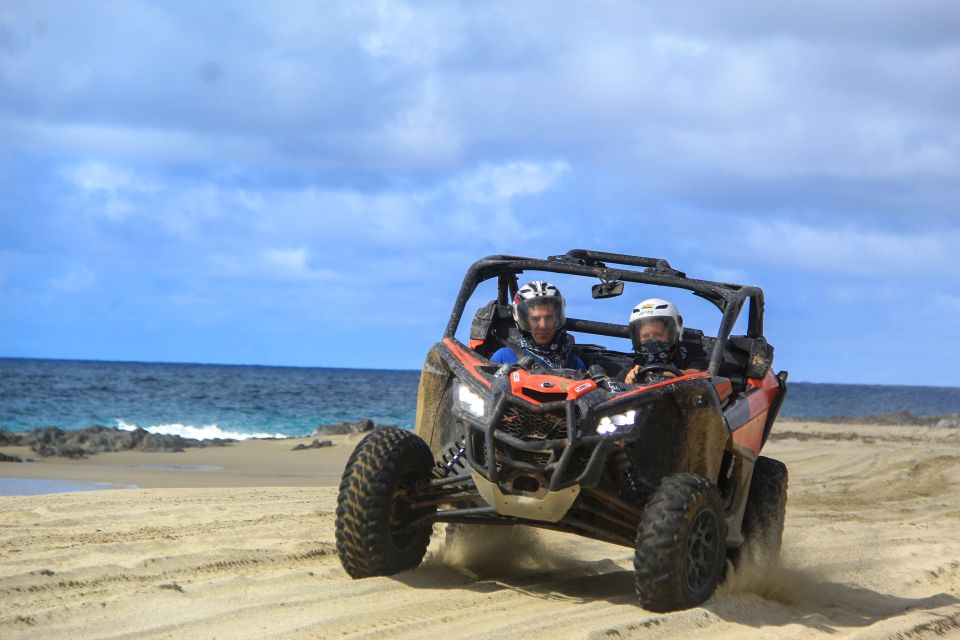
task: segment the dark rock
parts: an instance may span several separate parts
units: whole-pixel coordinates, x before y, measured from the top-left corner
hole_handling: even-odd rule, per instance
[[[56,455],[73,459],[80,459],[85,458],[87,454],[87,450],[79,446],[66,446],[58,448]]]
[[[32,448],[47,446],[63,441],[65,432],[61,429],[57,427],[43,427],[24,433],[23,444]]]
[[[8,462],[23,463],[24,461],[22,458],[15,456],[8,455],[0,452],[0,462]]]
[[[3,441],[14,446],[27,446],[43,457],[56,456],[74,458],[81,458],[92,454],[115,451],[136,450],[151,452],[179,452],[191,447],[224,446],[236,441],[227,439],[199,440],[168,434],[152,434],[140,428],[131,431],[98,425],[93,425],[84,429],[73,431],[65,431],[56,427],[45,427],[26,432],[15,434],[3,432]]]
[[[310,445],[306,445],[301,443],[292,448],[294,451],[311,449],[328,447],[333,446],[332,441],[328,440],[321,441],[315,438]]]
[[[317,436],[326,435],[344,435],[354,433],[349,424],[345,422],[338,425],[323,425],[316,427],[313,435]]]
[[[177,435],[161,434],[148,434],[142,440],[141,444],[137,448],[146,452],[183,451],[185,446],[187,446],[187,439]]]
[[[21,446],[21,434],[0,430],[0,446]]]
[[[321,425],[316,428],[313,435],[317,436],[332,435],[345,435],[368,432],[373,430],[378,426],[371,419],[364,419],[355,423],[343,422],[338,425]]]

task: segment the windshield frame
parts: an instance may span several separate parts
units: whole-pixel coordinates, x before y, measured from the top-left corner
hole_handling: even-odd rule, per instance
[[[517,290],[517,276],[527,270],[566,274],[598,279],[603,282],[618,280],[684,289],[714,304],[722,313],[708,370],[711,375],[717,375],[728,339],[742,310],[746,305],[748,316],[747,337],[753,338],[763,337],[763,321],[764,299],[762,290],[758,287],[688,278],[685,274],[672,268],[666,260],[588,250],[574,249],[565,254],[544,259],[504,255],[493,255],[480,259],[467,269],[443,336],[454,340],[467,303],[480,283],[497,278],[497,304],[508,305]],[[568,317],[565,325],[568,329],[585,333],[629,339],[629,325]]]

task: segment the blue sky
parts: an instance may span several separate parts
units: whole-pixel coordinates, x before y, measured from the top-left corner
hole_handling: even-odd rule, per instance
[[[464,271],[474,259],[495,253],[543,256],[585,247],[663,257],[692,276],[761,285],[767,296],[767,335],[777,349],[776,366],[800,381],[960,385],[960,54],[960,5],[944,1],[651,3],[609,2],[81,2],[9,0],[0,5],[0,356],[415,369],[441,333]]]

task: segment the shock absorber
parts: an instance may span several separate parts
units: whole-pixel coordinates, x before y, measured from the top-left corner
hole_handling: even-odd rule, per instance
[[[609,456],[609,461],[616,473],[615,474],[623,496],[628,502],[634,503],[638,503],[644,494],[642,487],[645,483],[637,476],[636,471],[629,456],[624,448],[620,447]]]
[[[437,461],[432,473],[436,479],[442,479],[456,473],[461,469],[466,467],[465,463],[462,458],[465,454],[465,441],[461,440],[447,447],[447,452],[441,455],[441,459]]]

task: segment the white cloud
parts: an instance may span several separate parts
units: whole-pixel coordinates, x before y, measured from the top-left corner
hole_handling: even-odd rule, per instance
[[[383,186],[375,190],[316,184],[285,186],[271,184],[254,187],[244,175],[206,181],[189,178],[167,183],[161,189],[141,190],[131,187],[146,179],[130,171],[123,181],[110,171],[88,172],[99,179],[69,182],[83,195],[88,187],[110,186],[137,214],[120,220],[86,216],[87,228],[76,230],[92,237],[130,238],[132,246],[150,237],[149,255],[156,256],[152,269],[177,274],[206,274],[216,279],[316,283],[338,280],[357,283],[374,279],[399,283],[407,275],[421,280],[430,274],[415,266],[396,268],[415,255],[421,264],[436,266],[438,260],[455,260],[460,267],[481,255],[497,251],[515,251],[551,229],[535,215],[535,225],[524,221],[532,216],[526,210],[562,182],[570,169],[564,162],[523,160],[482,166],[414,188],[404,184]],[[100,207],[100,202],[77,198],[83,211]]]
[[[86,161],[65,168],[62,172],[63,177],[79,189],[81,197],[91,198],[93,203],[88,209],[95,215],[102,216],[115,222],[124,220],[135,212],[135,204],[130,197],[133,193],[154,191],[155,186],[141,180],[132,173],[107,163],[95,161]]]
[[[887,272],[892,274],[917,273],[960,274],[960,264],[956,259],[956,247],[960,245],[960,231],[952,229],[945,232],[897,233],[852,227],[818,228],[790,222],[776,222],[750,221],[742,224],[748,255],[754,260],[763,260],[778,266],[796,267],[808,271],[849,275],[875,275]]]
[[[358,41],[363,51],[372,58],[392,61],[408,65],[432,67],[444,56],[452,52],[459,43],[462,26],[462,13],[452,6],[435,5],[425,12],[422,6],[387,0],[377,0],[368,17],[372,24],[359,35]]]
[[[245,162],[254,161],[259,158],[266,163],[281,162],[276,150],[269,147],[269,141],[214,131],[203,133],[157,127],[127,125],[121,122],[93,123],[64,121],[40,122],[18,117],[0,117],[0,133],[9,145],[46,151],[55,155],[70,155],[77,154],[89,157],[110,158],[108,164],[114,165],[119,162],[135,160],[139,163],[153,163],[157,164],[191,162],[230,164],[224,160],[243,158]]]
[[[416,103],[396,115],[377,136],[376,146],[381,146],[402,166],[408,166],[412,160],[419,158],[422,165],[445,165],[454,164],[462,152],[462,139],[446,112],[446,104],[434,78],[427,78],[424,82]]]
[[[218,304],[261,296],[292,311],[325,313],[334,294],[363,306],[366,288],[338,285],[380,280],[418,300],[443,297],[431,283],[458,276],[470,260],[494,251],[543,255],[585,245],[662,256],[691,274],[773,287],[770,300],[828,298],[855,308],[860,287],[875,317],[892,293],[913,288],[930,306],[957,317],[952,287],[959,280],[957,206],[960,190],[960,84],[948,81],[960,65],[960,13],[940,0],[899,1],[668,3],[465,3],[412,2],[336,3],[290,0],[267,4],[245,0],[225,4],[176,2],[76,3],[38,0],[5,4],[0,19],[0,130],[4,196],[0,246],[36,257],[37,266],[2,265],[2,293],[90,286],[97,290],[165,289],[156,299],[210,299],[211,318],[220,318]]]
[[[452,186],[464,200],[482,203],[505,203],[519,196],[540,194],[554,186],[569,169],[568,165],[561,161],[553,161],[549,163],[519,162],[511,162],[498,165],[485,165],[467,174],[452,181]]]
[[[70,167],[65,170],[66,177],[82,190],[86,191],[115,193],[136,183],[129,173],[118,168],[100,162],[88,161]]]
[[[218,217],[235,217],[239,214],[245,215],[258,204],[256,194],[242,188],[226,188],[219,186],[215,181],[182,183],[171,179],[155,169],[141,170],[128,169],[98,160],[87,160],[61,167],[59,177],[74,190],[65,195],[67,203],[65,209],[73,213],[79,212],[94,221],[106,219],[113,224],[144,224],[184,240],[197,240],[202,227]]]
[[[442,250],[452,241],[472,242],[477,241],[495,242],[517,235],[521,228],[517,211],[519,198],[535,198],[557,187],[569,170],[565,162],[556,160],[547,162],[519,161],[485,165],[418,187],[386,186],[378,190],[327,188],[317,185],[294,188],[269,188],[254,192],[250,190],[222,190],[218,202],[210,205],[215,209],[228,208],[219,217],[232,220],[239,235],[253,228],[258,238],[271,243],[306,243],[320,254],[343,253],[349,246],[359,251],[374,250],[404,251],[409,250]],[[222,233],[219,227],[209,233]]]
[[[252,286],[265,281],[272,282],[285,282],[297,284],[321,284],[334,281],[339,275],[336,270],[319,266],[323,261],[315,257],[312,251],[305,247],[270,247],[261,249],[240,249],[235,253],[213,253],[206,257],[203,273],[222,277],[241,282],[245,282]]]
[[[708,53],[709,48],[703,40],[665,35],[656,35],[651,40],[651,45],[653,50],[657,55],[668,58],[685,57],[698,58]]]
[[[280,271],[301,273],[308,269],[307,264],[308,250],[303,248],[295,249],[267,249],[262,252],[263,259],[266,266],[276,269]]]
[[[260,255],[262,265],[268,274],[284,279],[292,280],[315,281],[323,282],[335,279],[338,275],[334,270],[314,267],[310,250],[304,248],[274,248],[263,250]]]
[[[758,180],[815,175],[857,180],[919,177],[954,182],[960,177],[960,137],[956,115],[960,94],[945,78],[960,64],[960,49],[949,35],[960,13],[931,2],[914,3],[908,17],[896,3],[883,2],[840,7],[814,2],[770,10],[752,3],[680,8],[609,4],[601,11],[584,4],[483,4],[468,7],[385,1],[367,5],[284,2],[267,10],[254,3],[239,3],[225,25],[215,6],[129,5],[109,15],[118,28],[103,31],[104,7],[63,8],[57,3],[24,3],[9,9],[11,52],[2,58],[0,135],[19,148],[168,163],[189,162],[380,171],[458,171],[489,158],[496,163],[510,157],[563,157],[652,182],[682,185],[718,174]],[[29,24],[47,24],[44,34],[29,36]],[[205,81],[203,69],[217,69],[216,82]]]

